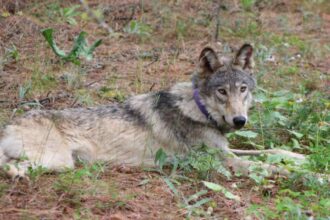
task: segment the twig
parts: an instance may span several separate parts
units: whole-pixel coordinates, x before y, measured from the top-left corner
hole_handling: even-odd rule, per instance
[[[77,102],[78,101],[78,97],[76,97],[70,105],[71,108],[74,107],[74,106]]]
[[[13,108],[13,111],[10,117],[10,119],[11,121],[14,117],[16,113],[17,109],[16,107],[14,110]]]
[[[107,77],[103,77],[103,78],[93,81],[84,85],[84,87],[88,87],[94,84],[104,80],[107,80]]]
[[[231,149],[231,152],[235,153],[235,154],[243,156],[244,155],[252,155],[269,154],[277,154],[286,156],[298,159],[304,160],[305,158],[305,156],[301,154],[295,153],[293,152],[280,149],[276,149],[258,150],[245,150],[235,149]]]
[[[53,102],[57,99],[69,97],[71,96],[68,94],[64,94],[53,97],[51,96],[50,98],[49,95],[51,93],[47,93],[47,97],[42,99],[37,99],[29,101],[22,101],[16,104],[16,107],[27,104],[32,104],[30,103],[42,105],[43,106],[49,103]]]
[[[4,82],[0,84],[0,89],[4,88],[6,85],[6,83]]]
[[[50,210],[44,210],[36,209],[30,210],[26,209],[12,208],[7,208],[9,209],[4,209],[0,210],[0,213],[17,212],[28,213],[38,215],[52,214],[59,213],[61,212],[57,210],[48,209]]]
[[[154,59],[149,63],[145,65],[144,64],[144,68],[148,67],[155,63],[155,62],[159,61],[158,57],[157,57]]]
[[[154,87],[156,84],[157,83],[153,83],[150,88],[149,91],[152,91]]]
[[[215,43],[217,41],[218,41],[219,36],[220,24],[220,17],[221,3],[220,3],[221,1],[219,0],[218,3],[218,5],[216,13],[216,28],[214,38]]]

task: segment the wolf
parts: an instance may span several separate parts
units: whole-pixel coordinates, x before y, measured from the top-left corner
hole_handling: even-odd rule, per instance
[[[210,46],[203,49],[199,57],[199,61],[191,82],[179,83],[166,90],[133,96],[123,103],[112,104],[89,108],[82,108],[58,110],[33,110],[21,117],[17,118],[7,125],[3,131],[0,142],[0,165],[12,179],[24,178],[29,167],[41,166],[51,171],[62,171],[68,168],[73,168],[78,160],[90,163],[102,161],[112,164],[120,164],[132,166],[153,166],[155,155],[158,149],[163,148],[169,155],[178,154],[184,155],[196,146],[205,145],[219,149],[225,165],[237,171],[246,172],[248,166],[253,162],[241,159],[236,155],[261,153],[257,151],[246,151],[230,149],[225,134],[230,131],[241,128],[248,122],[248,111],[252,103],[252,93],[256,86],[256,80],[254,75],[253,48],[250,44],[244,44],[231,59],[219,59],[216,52]],[[295,157],[302,156],[289,152],[285,152]],[[273,172],[274,168],[270,166],[266,167]],[[273,153],[270,149],[269,153]]]

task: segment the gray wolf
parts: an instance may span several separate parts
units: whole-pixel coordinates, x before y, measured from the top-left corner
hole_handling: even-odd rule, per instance
[[[74,168],[75,163],[78,159],[87,162],[104,161],[113,164],[123,164],[135,166],[142,165],[150,166],[154,165],[154,155],[159,148],[163,148],[168,154],[184,154],[194,147],[202,144],[220,149],[225,164],[235,170],[241,169],[243,173],[252,162],[242,160],[235,154],[260,153],[255,151],[247,152],[228,148],[228,143],[224,134],[229,131],[242,128],[248,122],[248,111],[252,102],[252,93],[256,86],[256,82],[253,72],[253,47],[248,44],[244,44],[232,59],[219,59],[214,50],[208,47],[202,50],[199,58],[199,62],[191,82],[178,83],[167,90],[134,96],[130,98],[124,103],[88,108],[43,111],[39,110],[34,110],[21,117],[17,118],[4,128],[0,143],[0,165],[13,179],[24,177],[28,167],[41,166],[52,171],[62,171],[67,168]],[[266,168],[274,169],[270,166]]]

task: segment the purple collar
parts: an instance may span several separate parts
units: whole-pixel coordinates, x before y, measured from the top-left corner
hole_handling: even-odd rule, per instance
[[[213,118],[209,112],[207,111],[206,107],[201,101],[201,99],[199,95],[199,91],[198,88],[195,88],[194,90],[193,97],[199,109],[212,124],[218,128],[219,128],[218,124]]]

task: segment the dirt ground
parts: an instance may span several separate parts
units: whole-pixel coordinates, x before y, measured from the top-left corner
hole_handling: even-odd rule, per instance
[[[4,125],[13,117],[33,108],[24,103],[40,103],[43,109],[57,109],[82,107],[110,103],[132,95],[166,88],[178,81],[188,81],[195,67],[199,53],[204,46],[211,46],[222,52],[231,52],[245,42],[257,43],[266,32],[282,37],[291,34],[311,43],[311,50],[316,50],[323,45],[328,45],[328,51],[320,51],[310,54],[307,61],[297,63],[306,69],[305,73],[277,83],[274,76],[261,77],[259,83],[274,88],[281,86],[293,87],[299,81],[303,80],[310,71],[317,71],[322,77],[316,76],[311,86],[326,92],[329,88],[330,60],[329,50],[330,22],[330,5],[325,3],[316,9],[309,5],[308,15],[301,8],[300,1],[259,1],[250,11],[246,11],[239,6],[239,1],[222,1],[220,8],[220,25],[235,29],[235,24],[257,24],[259,28],[244,30],[243,26],[234,33],[221,29],[218,40],[214,41],[216,21],[215,16],[219,7],[217,1],[142,1],[136,0],[88,1],[90,8],[103,11],[104,21],[115,31],[111,35],[92,18],[84,18],[86,12],[82,6],[77,10],[81,13],[75,17],[77,25],[70,25],[60,13],[52,14],[51,4],[57,5],[62,8],[80,4],[79,1],[24,1],[12,1],[0,0],[0,124]],[[169,188],[162,176],[155,172],[148,172],[140,168],[113,167],[102,172],[95,181],[84,177],[80,181],[72,180],[66,190],[55,186],[62,180],[59,174],[45,174],[37,177],[36,181],[13,183],[4,176],[0,176],[0,219],[110,219],[114,220],[135,219],[186,219],[187,209]],[[246,211],[250,204],[273,204],[272,196],[277,190],[276,184],[271,190],[266,192],[255,186],[250,179],[236,177],[229,181],[219,175],[214,175],[211,181],[220,183],[242,198],[240,202],[228,199],[220,193],[209,192],[203,196],[212,198],[213,204],[203,208],[211,210],[211,215],[207,217],[196,217],[196,219],[252,219]],[[83,61],[79,67],[71,63],[62,62],[53,53],[41,34],[41,30],[49,27],[54,28],[56,42],[60,48],[71,48],[74,38],[83,30],[87,32],[89,43],[101,38],[104,42],[97,48],[92,61]],[[143,37],[126,33],[122,30],[133,19],[142,20],[153,27],[153,31],[149,37]],[[197,181],[182,181],[176,188],[187,197],[206,187]],[[279,52],[278,56],[294,57],[298,50],[292,48],[284,53]],[[278,64],[275,56],[275,61],[268,63],[268,71],[276,70]],[[30,81],[33,87],[22,95],[19,91],[27,86]],[[177,20],[192,21],[187,26],[179,24]],[[19,54],[17,60],[12,50],[17,50]],[[64,79],[69,76],[73,78],[69,83]]]
[[[187,212],[186,210],[175,197],[162,178],[156,173],[146,172],[139,169],[119,168],[114,168],[107,171],[99,177],[97,184],[84,181],[83,186],[72,184],[70,192],[63,192],[53,187],[57,177],[54,175],[44,175],[31,185],[24,183],[15,184],[6,189],[6,194],[2,196],[0,214],[0,219],[68,219],[72,218],[79,219],[159,219],[185,219]],[[231,189],[233,193],[242,198],[240,202],[227,199],[219,193],[210,192],[203,196],[212,198],[214,202],[213,215],[207,219],[244,219],[244,212],[250,203],[260,204],[265,202],[262,195],[257,189],[253,189],[253,184],[249,179],[236,178],[230,181],[216,177],[214,180]],[[202,188],[201,184],[197,182],[188,182],[182,184],[177,188],[187,196],[194,194],[198,188]],[[240,186],[236,190],[231,188],[234,184]],[[77,190],[84,190],[86,194],[78,192]],[[145,184],[141,182],[147,179],[149,182]],[[276,187],[271,192],[275,193]],[[271,205],[271,199],[267,202]],[[81,210],[79,216],[77,210]]]

